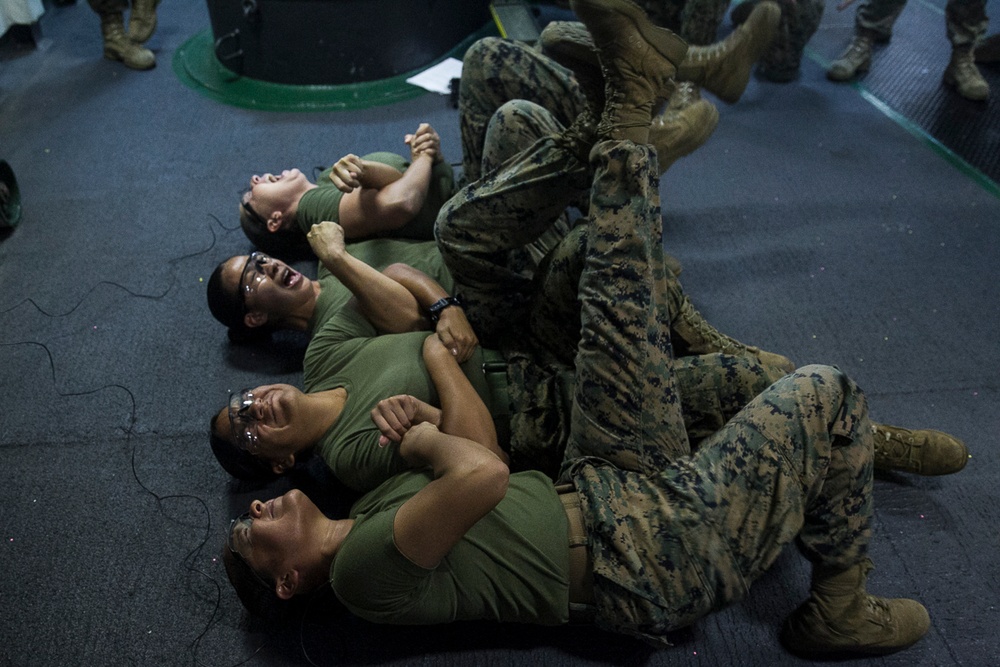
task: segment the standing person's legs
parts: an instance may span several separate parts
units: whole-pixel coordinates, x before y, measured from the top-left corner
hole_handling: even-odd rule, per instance
[[[133,40],[125,31],[123,12],[128,8],[128,0],[88,0],[89,5],[100,18],[103,41],[104,55],[106,59],[122,61],[129,68],[140,70],[150,69],[155,66],[155,56],[150,50],[146,49]]]
[[[904,8],[907,0],[863,0],[856,10],[855,22],[856,34],[861,35],[866,35],[876,42],[888,42],[892,35],[892,30],[895,22]]]
[[[952,55],[943,77],[943,83],[954,87],[959,94],[971,100],[982,101],[989,97],[989,85],[976,66],[974,51],[976,46],[987,32],[988,22],[985,10],[985,0],[949,0],[945,9],[947,36],[952,45]]]
[[[128,0],[88,0],[88,3],[92,10],[99,15],[109,13],[122,13],[129,8]]]
[[[985,35],[988,28],[988,19],[986,13],[984,0],[949,0],[945,7],[947,37],[954,47],[975,47]]]
[[[128,32],[130,38],[137,43],[145,43],[153,34],[157,25],[156,9],[160,0],[132,0],[132,6],[129,19]]]
[[[832,81],[848,81],[858,73],[868,71],[870,67],[874,42],[889,42],[894,24],[905,5],[906,0],[863,0],[856,10],[855,21],[855,34],[850,45],[831,63],[826,75]]]
[[[472,183],[482,175],[482,159],[487,128],[495,112],[506,102],[517,99],[533,102],[548,110],[559,124],[568,127],[587,106],[582,92],[571,72],[551,59],[520,43],[489,37],[477,41],[464,56],[459,99],[459,111],[463,158],[462,184]]]

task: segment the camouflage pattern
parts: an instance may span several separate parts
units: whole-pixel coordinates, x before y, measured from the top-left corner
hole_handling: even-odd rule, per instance
[[[567,442],[571,399],[576,388],[574,366],[582,324],[577,294],[588,243],[586,224],[565,232],[561,216],[570,202],[588,197],[592,177],[587,158],[593,139],[581,118],[565,131],[550,112],[531,102],[516,100],[502,105],[488,126],[483,157],[488,175],[465,187],[440,210],[437,226],[438,246],[464,298],[466,313],[485,345],[503,350],[508,366],[508,389],[511,406],[511,457],[515,469],[539,469],[555,477]],[[753,355],[734,357],[715,355],[682,360],[674,370],[687,384],[682,405],[685,425],[700,440],[722,424],[784,372],[762,366]],[[676,318],[677,331],[706,330],[727,341],[692,308],[676,277],[665,269],[669,315]],[[539,261],[528,265],[515,259],[525,244],[537,245],[541,238],[546,248],[557,242]],[[723,387],[734,396],[722,401],[714,390]],[[527,149],[513,156],[514,146],[525,144]],[[687,350],[694,348],[687,339],[678,341]],[[663,329],[672,336],[673,323]],[[696,354],[713,351],[700,346]]]
[[[782,12],[777,35],[771,47],[758,62],[758,71],[767,78],[779,81],[789,81],[798,75],[804,48],[818,28],[824,11],[824,0],[775,0],[781,7]]]
[[[984,37],[988,28],[988,21],[985,9],[986,4],[985,0],[949,0],[945,6],[946,28],[947,37],[955,47],[973,46]],[[887,41],[891,38],[893,25],[905,6],[907,0],[862,0],[857,9],[855,22],[858,34],[868,33],[877,41]]]
[[[484,151],[487,161],[495,152],[494,145],[505,143],[499,138],[507,133],[521,137],[537,136],[527,148],[506,160],[502,169],[494,169],[482,178],[463,187],[439,212],[436,229],[438,247],[463,296],[466,313],[485,346],[502,349],[505,334],[517,335],[526,328],[531,298],[534,293],[534,267],[511,259],[511,254],[547,236],[573,200],[586,195],[590,181],[589,169],[579,158],[580,149],[574,134],[567,129],[553,134],[550,129],[559,127],[553,114],[532,102],[518,100],[501,105],[490,125],[491,146]]]
[[[572,428],[563,477],[572,480],[580,493],[594,567],[597,622],[603,628],[666,644],[665,634],[741,598],[787,544],[796,539],[815,564],[844,569],[865,559],[870,536],[873,460],[870,422],[865,398],[854,383],[834,367],[809,366],[783,378],[759,395],[689,456],[676,377],[671,374],[671,343],[664,326],[668,308],[655,152],[628,142],[602,142],[596,147],[588,248],[580,288],[583,328],[576,368],[578,382],[571,410]]]
[[[460,185],[474,182],[483,174],[482,161],[487,129],[495,113],[506,102],[517,99],[532,102],[547,110],[558,125],[569,126],[586,107],[586,101],[579,85],[570,71],[549,58],[520,43],[493,37],[477,40],[465,54],[459,93],[459,110],[463,157],[463,173]]]
[[[576,387],[574,366],[542,361],[544,354],[515,351],[507,355],[508,369],[508,392],[513,409],[510,421],[511,465],[514,470],[539,470],[556,479],[558,475],[568,440],[573,397]],[[709,354],[674,358],[671,370],[680,393],[682,419],[692,449],[696,449],[703,440],[716,432],[752,400],[779,378],[780,374],[748,355]]]
[[[691,45],[706,46],[717,41],[718,30],[729,6],[729,0],[638,0],[637,4],[643,7],[653,23],[671,30],[679,35]]]

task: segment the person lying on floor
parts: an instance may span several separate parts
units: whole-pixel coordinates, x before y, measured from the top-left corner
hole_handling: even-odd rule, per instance
[[[330,520],[296,490],[268,502],[252,501],[249,512],[231,523],[223,553],[227,574],[244,601],[266,588],[280,601],[329,585],[350,611],[373,622],[426,624],[476,619],[554,624],[587,617],[603,628],[668,646],[666,635],[742,598],[788,543],[795,541],[813,564],[810,597],[786,619],[780,638],[794,652],[813,656],[830,652],[887,653],[911,646],[929,630],[928,611],[916,600],[875,598],[866,591],[872,512],[873,446],[866,397],[848,376],[830,366],[807,366],[780,379],[692,452],[684,428],[677,388],[669,372],[672,351],[662,323],[668,321],[655,150],[648,147],[648,127],[634,121],[648,115],[685,49],[673,33],[653,27],[628,0],[573,0],[573,7],[594,36],[615,102],[608,104],[590,158],[595,167],[585,263],[579,288],[583,327],[576,360],[572,428],[558,487],[538,472],[512,473],[497,451],[491,417],[450,354],[435,337],[427,337],[422,350],[441,399],[441,410],[401,397],[384,403],[378,414],[385,428],[383,447],[394,447],[413,469],[396,475],[354,504],[348,519]]]
[[[410,161],[390,153],[374,153],[366,156],[346,155],[312,182],[297,169],[251,176],[249,190],[240,197],[240,218],[243,231],[258,248],[277,256],[309,249],[304,237],[313,223],[328,220],[342,223],[348,240],[381,235],[422,240],[432,240],[435,213],[453,192],[454,182],[451,167],[443,162],[438,133],[425,123],[403,139],[411,148]],[[570,125],[590,96],[601,97],[602,87],[592,43],[583,27],[573,22],[552,22],[540,36],[545,55],[516,42],[483,37],[464,55],[459,100],[463,183],[473,182],[503,160],[484,161],[486,128],[497,109],[514,98],[534,102],[549,110],[562,125]],[[677,72],[682,85],[670,92],[671,102],[664,114],[654,117],[652,141],[660,153],[660,168],[665,171],[673,161],[694,151],[708,139],[718,122],[718,113],[710,102],[701,99],[697,89],[702,86],[729,104],[737,101],[745,90],[752,66],[774,38],[780,11],[775,3],[765,2],[746,22],[723,41],[705,47],[693,47]]]
[[[509,450],[515,469],[539,469],[554,477],[565,448],[575,379],[571,368],[581,326],[577,290],[588,235],[586,225],[576,227],[555,250],[533,282],[506,268],[504,254],[541,235],[569,202],[588,190],[592,178],[582,161],[593,142],[593,123],[584,119],[569,128],[544,134],[554,123],[544,109],[520,101],[519,112],[502,115],[509,130],[511,119],[521,119],[518,136],[537,135],[527,151],[505,163],[504,168],[467,187],[444,208],[438,225],[442,249],[468,293],[470,321],[497,338],[507,363],[484,379],[478,365],[466,371],[500,425],[502,447]],[[366,418],[379,398],[403,391],[435,405],[434,388],[419,358],[419,336],[383,338],[358,310],[346,309],[328,322],[312,339],[304,365],[306,393],[288,385],[266,385],[231,395],[230,403],[212,417],[211,442],[218,461],[232,474],[253,479],[282,473],[311,453],[318,452],[337,477],[356,490],[367,490],[404,465],[393,452],[372,447],[379,435]],[[663,277],[670,304],[669,332],[673,348],[686,356],[673,359],[671,373],[678,379],[686,430],[695,442],[714,432],[760,392],[787,371],[788,360],[768,365],[766,354],[717,333],[695,311],[669,272]],[[940,475],[960,470],[968,456],[963,443],[944,434],[880,426],[879,467]],[[389,371],[391,363],[399,366],[398,382]],[[418,389],[402,390],[402,381],[413,383]],[[363,399],[349,402],[352,393]]]
[[[454,289],[469,289],[476,303],[475,330],[489,332],[490,340],[503,347],[507,362],[484,378],[479,361],[465,364],[470,377],[495,414],[518,467],[544,469],[554,476],[568,431],[566,407],[572,394],[572,350],[580,329],[576,291],[585,236],[578,226],[546,257],[539,275],[529,278],[510,268],[506,256],[542,237],[573,199],[587,193],[589,177],[574,142],[593,133],[594,122],[582,119],[578,125],[591,128],[583,135],[577,125],[561,129],[544,109],[526,102],[511,102],[516,112],[496,114],[503,122],[492,126],[491,134],[511,130],[518,137],[535,136],[528,149],[476,183],[469,185],[443,209],[438,228],[463,281]],[[211,444],[218,460],[229,473],[246,478],[265,478],[285,472],[312,450],[319,452],[336,476],[352,489],[367,490],[404,465],[390,452],[371,449],[378,436],[367,415],[378,399],[404,390],[434,404],[436,394],[419,356],[419,335],[384,336],[365,309],[345,306],[321,323],[312,316],[314,334],[304,361],[306,394],[289,385],[266,385],[231,395],[231,403],[213,416]],[[674,372],[685,378],[686,413],[692,432],[710,433],[791,366],[784,358],[751,348],[717,332],[700,317],[672,275],[669,280],[673,318],[671,331],[686,354]],[[233,297],[229,309],[250,324],[281,321],[277,307],[282,285],[262,275],[268,299],[247,292],[245,302]],[[311,231],[317,254],[335,271],[332,256],[344,253],[344,243],[331,233],[337,226],[327,222]],[[432,294],[413,303],[414,290],[398,292],[412,303],[385,309],[381,319],[397,325],[406,320],[395,313],[421,313],[440,295]],[[250,284],[234,279],[238,262],[224,263],[230,285]],[[719,406],[715,389],[725,382],[728,400]],[[370,291],[376,279],[353,282]]]
[[[396,238],[432,241],[434,220],[440,207],[455,191],[453,168],[442,158],[439,134],[429,125],[423,122],[415,132],[403,137],[411,152],[408,159],[389,152],[372,153],[359,157],[354,154],[347,154],[318,175],[315,184],[298,169],[288,169],[276,174],[267,173],[251,175],[248,190],[241,195],[239,212],[242,230],[256,247],[275,255],[296,254],[310,250],[306,236],[312,225],[327,220],[340,223],[344,228],[346,237],[351,240],[386,236]]]
[[[344,244],[342,227],[329,221],[314,226],[307,239],[320,259],[317,279],[311,279],[280,260],[260,252],[232,257],[219,264],[210,276],[206,291],[208,306],[215,319],[227,327],[230,339],[236,343],[265,339],[276,330],[302,331],[311,336],[350,302],[362,311],[381,334],[430,329],[431,323],[443,340],[464,362],[479,342],[464,315],[460,301],[453,299],[454,281],[443,263],[435,243],[382,239]],[[400,285],[413,293],[402,305],[393,298],[384,304],[380,299],[397,294]]]

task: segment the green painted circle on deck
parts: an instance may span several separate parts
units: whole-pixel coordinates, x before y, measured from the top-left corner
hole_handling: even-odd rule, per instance
[[[406,79],[450,57],[460,58],[474,41],[496,31],[491,23],[427,66],[395,77],[367,82],[336,85],[296,85],[273,83],[238,75],[222,65],[216,57],[214,40],[210,28],[188,39],[175,53],[172,62],[173,71],[184,84],[202,94],[221,103],[243,108],[271,111],[327,111],[359,109],[395,103],[425,94],[426,90],[407,83]]]

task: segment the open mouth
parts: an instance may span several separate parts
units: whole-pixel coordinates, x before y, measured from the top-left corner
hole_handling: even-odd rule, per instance
[[[289,288],[293,287],[301,281],[301,274],[293,269],[287,268],[282,275],[281,282],[282,286]]]

